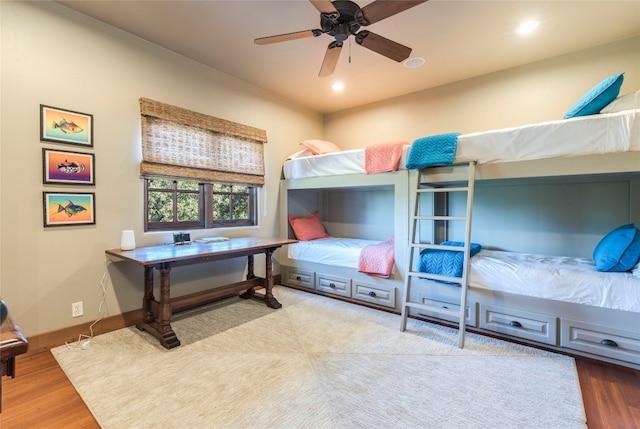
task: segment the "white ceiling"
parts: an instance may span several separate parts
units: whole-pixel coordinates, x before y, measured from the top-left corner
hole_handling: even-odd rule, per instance
[[[497,71],[640,34],[640,0],[617,1],[561,0],[549,1],[505,0],[432,0],[363,28],[412,48],[411,57],[422,57],[427,61],[423,67],[411,69],[356,44],[352,36],[345,44],[334,74],[320,79],[318,74],[327,46],[334,39],[327,35],[260,46],[253,43],[254,38],[320,28],[320,14],[308,0],[160,1],[93,1],[57,1],[66,6],[242,80],[323,113],[329,113]],[[540,26],[534,34],[524,36],[514,33],[516,25],[527,19],[540,20]],[[341,93],[335,93],[330,87],[338,79],[347,86]],[[361,8],[372,1],[357,0]]]

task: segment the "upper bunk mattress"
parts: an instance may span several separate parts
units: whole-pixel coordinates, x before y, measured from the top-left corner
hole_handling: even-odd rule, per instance
[[[466,162],[475,160],[480,164],[530,160],[559,157],[634,151],[640,151],[640,108],[615,113],[586,116],[476,133],[463,134],[458,137],[454,162]],[[355,149],[321,155],[310,156],[287,160],[283,166],[283,174],[286,179],[352,174],[364,174],[365,149]],[[400,161],[400,168],[404,169],[410,146],[406,146]]]
[[[328,153],[321,155],[308,156],[286,160],[283,166],[283,174],[286,179],[316,177],[355,174],[365,174],[365,148]],[[403,151],[399,164],[399,169],[405,169],[406,159],[410,149],[411,145],[405,145]]]
[[[549,158],[634,151],[640,150],[640,109],[607,114],[600,114],[553,121],[517,127],[460,135],[458,139],[455,157],[455,162],[466,162],[475,160],[480,164],[541,159]]]

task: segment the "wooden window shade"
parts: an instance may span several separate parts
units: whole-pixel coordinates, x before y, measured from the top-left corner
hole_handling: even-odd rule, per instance
[[[264,152],[263,145],[267,142],[266,131],[237,123],[213,117],[149,99],[140,98],[142,142],[142,153],[141,174],[142,178],[162,177],[180,180],[194,180],[202,182],[240,183],[250,185],[264,185]]]

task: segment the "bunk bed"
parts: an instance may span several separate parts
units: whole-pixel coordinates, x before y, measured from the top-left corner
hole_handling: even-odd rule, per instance
[[[637,197],[640,184],[640,106],[623,104],[624,108],[542,123],[493,131],[456,135],[457,144],[449,165],[424,165],[406,169],[410,148],[405,146],[398,171],[367,175],[362,163],[364,149],[290,158],[284,163],[281,184],[281,213],[305,216],[324,211],[328,198],[319,194],[344,189],[393,189],[393,235],[395,239],[395,269],[389,279],[377,279],[348,267],[318,263],[309,258],[303,260],[290,253],[281,260],[283,284],[335,295],[335,285],[323,279],[325,273],[334,273],[344,285],[364,283],[392,290],[396,297],[394,303],[384,305],[398,312],[405,279],[404,268],[411,263],[409,249],[410,189],[414,183],[448,187],[466,180],[467,170],[458,167],[471,161],[477,162],[474,171],[476,186],[487,184],[554,184],[617,180],[626,181]],[[591,258],[506,250],[488,246],[471,258],[468,274],[468,298],[465,304],[466,325],[477,330],[640,369],[640,265],[626,272],[606,273],[595,269]],[[430,304],[434,310],[412,312],[415,316],[458,322],[448,310],[460,305],[459,289],[446,282],[425,279],[413,298]],[[456,239],[460,231],[442,224],[427,233],[425,239],[437,242]],[[640,223],[640,203],[630,195],[628,221]],[[321,193],[309,198],[313,203],[306,207],[304,202],[288,197],[301,190],[315,190]],[[331,172],[330,168],[342,155],[352,158],[346,171]],[[281,220],[281,230],[291,238],[293,234],[285,214]],[[358,294],[343,292],[342,298],[357,299]],[[326,229],[331,236],[331,222]],[[381,242],[385,237],[376,237],[375,241]],[[536,280],[526,280],[525,273]]]
[[[279,260],[283,284],[384,309],[399,312],[404,268],[406,259],[408,179],[408,169],[369,175],[361,173],[282,179],[280,185],[280,207],[281,213],[280,228],[287,237],[296,238],[300,241],[286,247],[286,254],[281,254]],[[381,247],[391,252],[391,262],[387,259],[382,270],[371,270],[363,269],[362,251],[366,248]],[[311,241],[303,232],[294,232],[295,221],[316,222],[316,234]],[[345,205],[358,208],[344,213]]]

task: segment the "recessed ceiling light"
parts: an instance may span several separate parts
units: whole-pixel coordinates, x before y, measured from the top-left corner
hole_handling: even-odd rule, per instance
[[[338,92],[342,91],[345,87],[345,85],[341,82],[337,82],[332,85],[332,89],[337,92]]]
[[[425,60],[423,58],[417,57],[407,59],[404,63],[405,68],[416,68],[420,67],[425,64]]]
[[[526,21],[521,24],[516,28],[516,32],[520,34],[526,34],[530,33],[536,29],[539,26],[540,22],[536,20],[528,20],[530,21]]]

